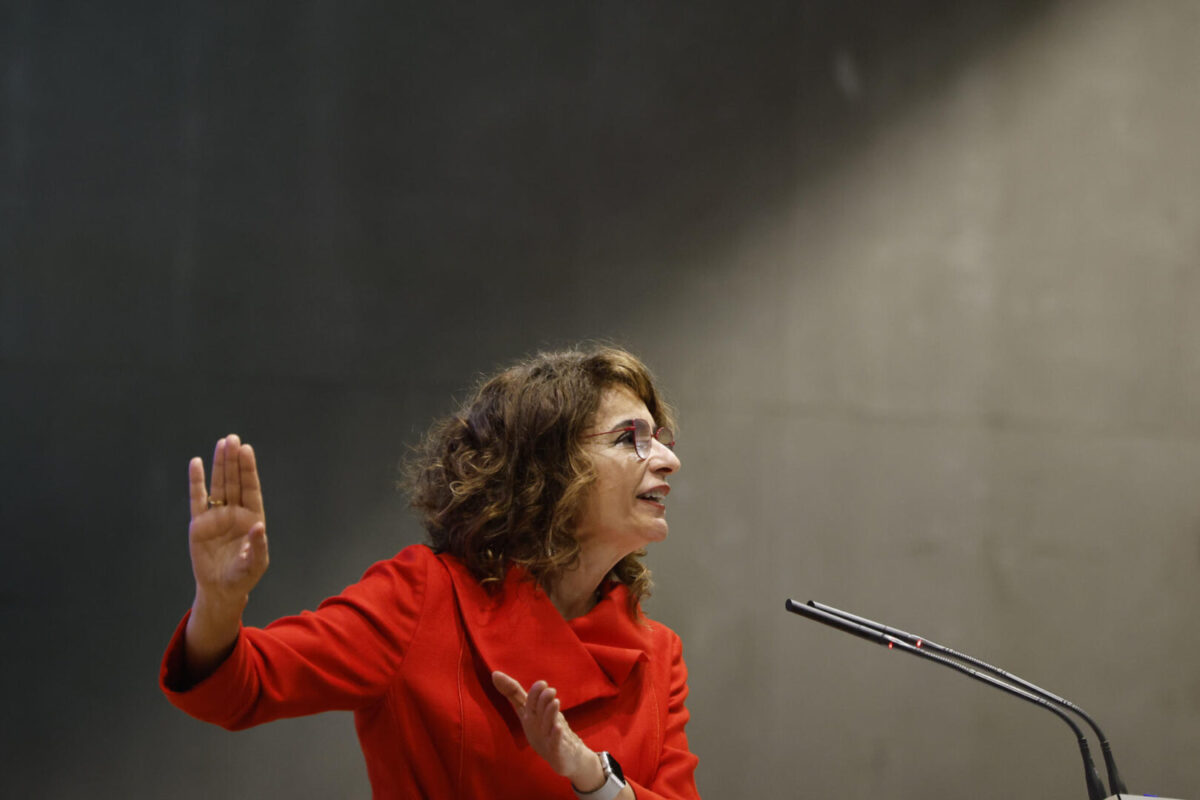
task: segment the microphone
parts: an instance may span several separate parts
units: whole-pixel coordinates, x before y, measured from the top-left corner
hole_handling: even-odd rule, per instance
[[[898,649],[942,665],[1040,706],[1059,717],[1071,728],[1077,739],[1083,763],[1089,800],[1105,800],[1104,786],[1090,753],[1087,740],[1079,726],[1066,714],[1050,702],[1034,694],[977,671],[949,658],[925,651],[922,647],[914,645],[894,636],[812,606],[800,604],[789,598],[784,605],[787,610],[850,634],[886,646],[890,649]]]
[[[955,659],[969,663],[1073,712],[1087,722],[1098,738],[1106,768],[1110,791],[1115,795],[1126,794],[1128,790],[1118,771],[1108,740],[1091,716],[1074,704],[1021,678],[974,657],[954,650],[927,639],[838,609],[815,601],[810,600],[807,605],[905,641],[917,647],[935,651]]]

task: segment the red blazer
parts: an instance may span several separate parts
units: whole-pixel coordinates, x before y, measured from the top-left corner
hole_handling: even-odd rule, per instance
[[[698,759],[689,752],[685,732],[687,683],[680,639],[669,628],[645,619],[636,624],[627,613],[627,587],[612,584],[590,614],[566,622],[542,591],[513,568],[497,597],[489,596],[458,560],[417,544],[370,568],[361,580],[313,611],[281,619],[263,629],[243,627],[231,655],[212,675],[190,689],[184,685],[182,664],[185,617],[166,649],[159,683],[171,702],[193,716],[235,730],[277,719],[336,709],[353,711],[374,795],[379,798],[484,798],[490,800],[575,797],[567,780],[555,774],[529,746],[511,705],[492,687],[490,672],[501,669],[527,686],[542,678],[557,689],[563,712],[575,732],[595,751],[608,750],[620,763],[638,798],[699,798],[692,775]]]

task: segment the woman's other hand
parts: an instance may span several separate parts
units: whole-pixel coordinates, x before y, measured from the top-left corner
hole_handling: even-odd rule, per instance
[[[597,753],[589,748],[572,730],[560,710],[560,704],[556,697],[556,690],[540,680],[535,682],[527,692],[518,681],[502,672],[492,672],[493,685],[510,702],[520,721],[527,739],[536,753],[545,760],[556,773],[569,779],[577,791],[586,793],[599,789],[605,781],[605,776]],[[627,787],[618,797],[633,797],[632,791]]]
[[[211,487],[206,488],[202,459],[193,458],[189,464],[189,487],[191,518],[189,542],[196,592],[186,632],[186,654],[189,677],[198,681],[212,672],[231,651],[241,625],[241,616],[251,591],[265,572],[269,562],[262,495],[253,449],[232,434],[217,441],[213,458]]]

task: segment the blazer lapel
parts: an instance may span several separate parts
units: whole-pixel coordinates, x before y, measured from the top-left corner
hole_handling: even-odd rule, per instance
[[[517,568],[510,569],[502,589],[494,595],[489,594],[456,558],[443,554],[438,556],[449,571],[463,621],[474,646],[489,670],[500,670],[512,676],[527,688],[538,679],[545,680],[555,689],[563,711],[595,699],[616,696],[619,686],[553,605],[545,594]],[[629,670],[613,669],[623,680]]]
[[[633,621],[628,612],[628,588],[620,584],[612,584],[593,610],[584,616],[570,621],[568,625],[594,660],[606,674],[614,685],[622,685],[638,661],[648,661],[652,646],[650,630],[645,623]]]

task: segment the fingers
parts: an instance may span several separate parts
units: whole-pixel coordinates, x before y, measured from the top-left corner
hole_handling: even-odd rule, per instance
[[[520,683],[503,672],[495,671],[492,675],[493,684],[498,691],[509,700],[515,710],[519,712],[525,706],[527,695]]]
[[[224,460],[226,441],[224,437],[216,442],[212,462],[212,481],[209,495],[215,501],[225,501],[225,467]]]
[[[263,513],[262,494],[258,476],[255,456],[252,447],[241,442],[237,434],[230,434],[217,441],[214,449],[211,487],[204,499],[210,498],[216,503],[231,506],[242,505],[255,513]],[[195,507],[193,491],[193,518],[198,513]]]
[[[237,435],[231,433],[225,438],[224,457],[224,484],[225,490],[224,499],[228,505],[235,506],[242,504],[241,489],[240,460],[241,441]]]
[[[559,719],[560,703],[557,698],[557,691],[542,680],[535,682],[526,693],[519,682],[502,672],[496,671],[492,676],[494,685],[509,701],[524,724],[532,724],[534,732],[543,737],[550,737]]]
[[[249,510],[259,514],[264,513],[261,487],[257,471],[255,455],[252,447],[248,444],[241,444],[238,455],[240,479],[241,504]]]
[[[528,691],[524,705],[519,711],[524,724],[532,726],[532,731],[541,736],[546,736],[549,731],[542,723],[542,716],[547,704],[554,697],[554,690],[549,688],[545,681],[540,680],[532,684]]]
[[[554,730],[559,718],[559,708],[560,704],[556,697],[556,691],[552,688],[547,688],[540,696],[537,701],[537,705],[534,711],[534,718],[538,724],[538,729],[542,736],[549,737]]]
[[[196,457],[191,459],[188,466],[190,511],[193,520],[207,509],[207,495],[204,470],[202,459]]]

